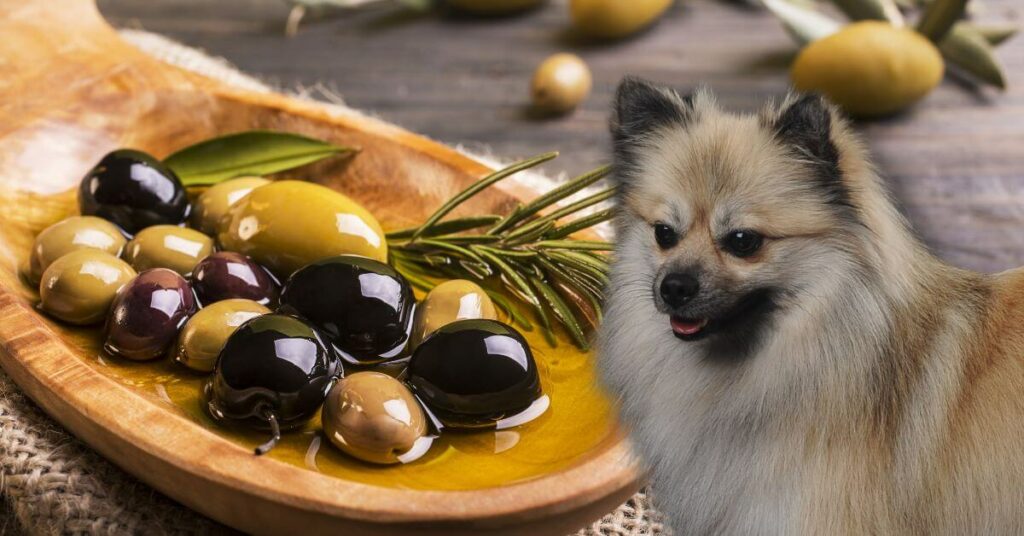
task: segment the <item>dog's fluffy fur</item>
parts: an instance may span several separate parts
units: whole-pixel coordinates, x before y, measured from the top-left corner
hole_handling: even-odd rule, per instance
[[[821,98],[796,95],[753,116],[724,113],[707,90],[689,97],[631,78],[618,88],[612,125],[620,214],[616,222],[617,244],[599,342],[600,370],[608,391],[619,398],[623,421],[630,427],[637,451],[648,464],[660,505],[679,534],[1024,534],[1024,270],[985,275],[954,268],[936,259],[915,239],[847,123]],[[666,304],[658,289],[666,273],[697,273],[700,292],[682,308]],[[722,249],[720,238],[736,228],[764,234],[763,246],[751,256],[739,258]],[[709,333],[697,340],[679,340],[670,325],[671,315],[710,319]],[[665,224],[678,233],[678,244],[663,250],[655,242],[654,224]]]

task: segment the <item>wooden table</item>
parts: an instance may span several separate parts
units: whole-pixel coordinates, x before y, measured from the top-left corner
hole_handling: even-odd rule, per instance
[[[757,9],[727,1],[693,0],[677,6],[651,30],[626,41],[609,44],[589,43],[569,31],[567,9],[559,1],[516,18],[484,19],[401,14],[378,10],[304,24],[296,37],[284,38],[282,30],[288,7],[278,0],[174,0],[100,0],[100,8],[115,24],[155,31],[224,57],[242,68],[284,88],[321,84],[343,95],[348,104],[443,141],[489,148],[502,157],[524,156],[555,149],[564,155],[546,169],[578,173],[608,160],[607,107],[616,83],[625,73],[636,74],[684,89],[707,83],[726,106],[750,111],[787,90],[786,66],[796,47],[772,17]],[[902,206],[925,240],[942,256],[959,265],[992,272],[1024,264],[1024,36],[998,49],[1007,70],[1010,88],[1006,93],[976,88],[951,78],[913,110],[892,119],[859,125]],[[565,49],[581,55],[595,72],[595,92],[571,117],[538,120],[527,109],[527,85],[534,66],[546,56]],[[981,20],[1021,22],[1024,7],[1016,0],[983,0]]]

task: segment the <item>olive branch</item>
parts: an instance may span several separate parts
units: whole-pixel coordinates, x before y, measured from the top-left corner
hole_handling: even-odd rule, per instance
[[[458,278],[475,280],[485,289],[494,302],[515,324],[528,331],[533,329],[532,323],[519,306],[524,305],[532,311],[549,343],[556,345],[552,318],[565,329],[576,345],[582,349],[589,348],[587,332],[600,322],[604,288],[608,278],[608,259],[605,252],[612,250],[612,244],[606,241],[573,239],[572,235],[613,218],[613,209],[604,209],[582,216],[580,212],[612,197],[615,188],[604,189],[546,213],[541,212],[608,175],[609,167],[605,166],[581,175],[514,209],[506,215],[485,215],[444,219],[456,207],[501,180],[555,158],[558,153],[551,152],[518,162],[487,175],[447,201],[419,226],[387,233],[387,238],[392,264],[413,285],[426,291],[436,286],[435,280]]]

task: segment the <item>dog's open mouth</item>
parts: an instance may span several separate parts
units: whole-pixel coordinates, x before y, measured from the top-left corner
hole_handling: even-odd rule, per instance
[[[723,314],[705,317],[691,317],[678,314],[670,314],[670,325],[675,337],[687,342],[700,340],[720,332],[727,332],[740,338],[752,339],[757,330],[777,307],[774,297],[776,293],[771,289],[766,288],[756,290],[748,293]]]
[[[704,331],[708,323],[708,318],[694,319],[672,315],[670,318],[671,327],[676,337],[688,341],[696,340],[704,335]]]

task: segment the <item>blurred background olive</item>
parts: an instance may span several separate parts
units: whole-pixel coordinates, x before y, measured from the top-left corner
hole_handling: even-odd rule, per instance
[[[324,433],[337,448],[358,459],[377,464],[392,464],[411,461],[417,453],[410,452],[427,431],[427,420],[419,404],[405,385],[390,376],[377,372],[365,371],[351,374],[342,379],[331,389],[323,406],[322,423]],[[403,459],[403,455],[411,455]]]
[[[44,229],[36,238],[30,256],[28,273],[26,274],[33,283],[38,283],[43,273],[51,263],[66,254],[81,249],[96,249],[118,257],[127,241],[120,229],[115,225],[101,218],[90,216],[75,216],[60,221]]]
[[[299,268],[317,260],[343,254],[361,255],[382,262],[387,262],[387,247],[383,230],[370,212],[344,195],[321,185],[284,179],[255,189],[230,211],[230,216],[222,220],[217,240],[224,249],[247,255],[283,279]]]
[[[133,360],[148,360],[162,356],[175,340],[179,330],[197,309],[195,298],[188,282],[180,274],[165,268],[156,268],[142,272],[119,291],[114,299],[105,328],[105,338],[104,349],[111,354]]]
[[[191,277],[194,289],[201,303],[205,306],[221,300],[236,298],[252,300],[264,305],[276,303],[279,292],[279,283],[267,270],[246,256],[236,252],[220,251],[205,258],[196,265]]]
[[[944,61],[938,48],[922,35],[910,28],[898,27],[883,21],[862,21],[846,26],[834,34],[811,43],[802,50],[791,66],[791,76],[794,87],[800,91],[821,93],[855,117],[870,117],[890,115],[904,109],[927,95],[942,81],[944,70]]]
[[[104,251],[93,249],[82,249],[66,254],[55,261],[43,272],[39,289],[42,309],[53,317],[72,324],[83,325],[95,324],[103,321],[118,290],[136,276],[135,270],[122,260]]]
[[[201,194],[193,204],[193,211],[189,221],[192,226],[202,232],[211,236],[216,235],[220,221],[228,213],[229,209],[247,196],[253,189],[268,184],[270,180],[260,177],[253,176],[235,178],[212,186]]]
[[[673,0],[570,0],[570,13],[574,26],[585,34],[596,37],[610,39],[621,38],[637,32],[652,24],[671,6]]]
[[[194,371],[207,373],[214,371],[216,360],[228,338],[240,325],[254,317],[271,313],[270,309],[252,300],[240,299],[228,299],[205,306],[188,320],[178,337],[173,354],[175,361]]]
[[[416,311],[411,343],[414,347],[437,329],[456,320],[475,319],[497,319],[497,313],[491,299],[480,286],[470,280],[458,279],[444,282],[434,287],[418,305]]]
[[[155,268],[167,268],[184,276],[190,274],[198,262],[213,253],[214,247],[213,241],[210,237],[190,228],[167,225],[159,225],[143,229],[126,245],[123,256],[138,272]]]
[[[146,227],[163,224],[177,225],[183,223],[189,215],[190,206],[185,190],[177,176],[161,162],[144,152],[128,149],[120,149],[107,154],[81,181],[79,191],[79,207],[82,215],[95,215],[111,221],[132,235]]]
[[[543,61],[536,69],[531,82],[531,96],[533,104],[540,111],[551,113],[563,113],[572,110],[589,96],[592,86],[592,76],[589,68],[583,60],[574,54],[560,53],[551,56]]]

